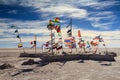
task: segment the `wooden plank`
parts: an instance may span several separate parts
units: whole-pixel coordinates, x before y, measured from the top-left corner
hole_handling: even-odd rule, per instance
[[[78,60],[89,60],[102,61],[115,61],[114,56],[108,55],[92,54],[71,54],[67,55],[50,55],[41,57],[42,61],[45,62],[51,62],[64,61]]]

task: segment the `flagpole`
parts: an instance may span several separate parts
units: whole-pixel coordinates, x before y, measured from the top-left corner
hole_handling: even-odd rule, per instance
[[[52,54],[53,56],[53,43],[52,32],[52,28],[51,31],[51,42]]]
[[[103,42],[106,50],[106,54],[108,51],[106,45],[104,41],[103,39]]]
[[[35,45],[34,43],[35,47],[35,53],[36,53],[37,41],[37,36],[35,35],[34,39],[35,37]]]
[[[20,43],[23,45],[21,38],[19,37]],[[22,45],[23,52],[25,53],[24,47]],[[18,34],[19,35],[19,31]]]
[[[72,35],[72,17],[70,21],[71,25],[71,37]],[[71,44],[71,54],[72,52],[72,42]]]

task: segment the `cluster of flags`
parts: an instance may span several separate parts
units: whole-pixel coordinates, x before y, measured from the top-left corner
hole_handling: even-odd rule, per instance
[[[58,49],[62,49],[62,40],[60,42],[60,39],[62,39],[61,30],[61,27],[60,20],[57,16],[56,18],[50,19],[47,26],[48,30],[51,30],[51,41],[49,41],[44,44],[43,43],[43,48],[47,48],[50,47],[48,48],[52,50],[52,54],[53,53],[53,49],[60,50]],[[54,29],[57,33],[59,37],[59,41],[55,42],[55,32],[53,31]]]
[[[50,37],[51,35],[51,39],[52,40],[48,41],[42,45],[43,47],[43,48],[52,50],[54,49],[59,50],[63,48],[62,38],[61,31],[61,27],[60,20],[57,16],[56,18],[50,19],[47,26],[48,30],[50,30],[51,32]],[[96,47],[95,54],[98,48],[99,43],[100,43],[102,42],[104,47],[105,46],[106,46],[104,41],[102,37],[100,36],[102,35],[95,36],[91,42],[83,40],[81,34],[80,30],[78,30],[78,37],[79,41],[78,44],[79,48],[83,49],[81,48],[83,48],[85,52],[85,48],[87,48],[91,49],[92,47]],[[72,36],[72,17],[70,21],[70,23],[65,27],[68,29],[67,32],[68,37],[64,39],[64,43],[65,47],[73,49],[71,48],[77,48],[75,37]],[[17,28],[14,32],[16,33],[16,37],[19,39],[18,48],[22,48],[23,46],[20,35],[18,31],[18,30]],[[29,43],[32,45],[31,48],[35,48],[36,50],[37,43],[36,45],[37,41],[37,37],[36,34],[34,38],[36,38],[32,41]],[[56,43],[55,41],[56,37],[55,39],[55,31],[56,31],[59,37],[59,39]],[[11,28],[13,28],[16,26],[11,26]],[[55,30],[54,32],[51,31]]]
[[[68,29],[67,33],[68,37],[72,37],[72,19],[71,17],[70,22],[66,27],[67,29],[68,27]]]
[[[69,37],[65,39],[64,42],[65,46],[69,48],[76,48],[76,44],[75,37]]]
[[[19,34],[18,30],[17,28],[14,32],[16,33],[16,37],[19,39],[18,48],[22,48],[23,47],[20,35]]]
[[[58,36],[62,37],[61,36],[61,27],[60,20],[57,16],[56,18],[50,19],[48,25],[47,26],[48,30],[54,30],[55,29],[58,34]]]
[[[105,46],[105,44],[103,38],[102,39],[101,35],[99,35],[94,38],[93,39],[91,42],[91,45],[94,46],[98,46],[100,42],[103,42],[103,46]]]
[[[54,41],[52,45],[51,42],[51,41],[52,40],[48,41],[42,45],[42,49],[44,50],[45,49],[50,49],[50,50],[54,49],[59,50],[63,48],[62,39],[63,38],[59,38],[59,41],[55,43]]]
[[[36,34],[35,37],[34,35],[35,40],[30,42],[30,44],[33,46],[30,48],[36,48],[37,38]]]

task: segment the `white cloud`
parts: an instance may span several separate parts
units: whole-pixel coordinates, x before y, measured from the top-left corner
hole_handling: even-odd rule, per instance
[[[17,14],[17,11],[16,10],[12,10],[7,12],[10,14]]]
[[[116,16],[112,13],[114,12],[108,11],[103,11],[99,12],[95,12],[89,13],[89,15],[87,19],[89,20],[94,28],[107,29],[105,30],[109,29],[112,24],[116,23]]]
[[[89,41],[91,41],[95,36],[100,35],[104,38],[104,40],[108,46],[109,47],[113,46],[114,45],[119,44],[120,40],[120,31],[98,31],[88,30],[84,30],[80,29],[81,33],[82,36],[84,40]],[[49,35],[50,35],[50,31],[45,28],[43,29],[19,29],[20,35],[21,33],[24,34],[30,34],[32,33],[37,35],[41,34],[46,35],[47,35],[49,36],[38,36],[37,39],[37,40],[39,44],[43,42],[45,42],[49,40],[50,40],[50,36]],[[0,43],[4,44],[3,43],[4,41],[9,43],[13,43],[13,41],[15,45],[16,44],[20,41],[15,37],[12,38],[12,35],[10,39],[10,37],[8,38],[6,38],[0,39]],[[25,45],[25,47],[29,45],[29,42],[33,40],[34,40],[34,36],[30,36],[26,37],[23,36],[25,35],[21,36],[22,40],[22,42],[24,42],[28,44],[28,45]],[[67,30],[68,29],[64,28],[63,27],[62,32],[63,39],[67,37],[67,33],[66,35]],[[78,29],[77,28],[73,28],[73,36],[75,36],[78,42],[77,33]],[[8,30],[5,29],[2,29],[1,31],[0,29],[0,34],[3,35],[5,35],[3,32]],[[7,32],[9,32],[13,33],[14,31],[14,29],[11,29]],[[120,47],[120,45],[116,45],[119,47]],[[57,36],[57,33],[56,34]]]
[[[65,6],[53,6],[39,9],[43,12],[50,13],[51,13],[61,16],[66,16],[76,18],[80,18],[78,19],[82,18],[86,18],[87,14],[87,11],[85,9],[81,9],[73,7],[68,5],[63,5]]]
[[[70,17],[80,19],[84,18],[88,18],[88,19],[91,23],[94,28],[109,29],[109,26],[114,23],[116,17],[113,12],[109,11],[101,12],[102,11],[94,12],[90,12],[92,11],[88,12],[87,9],[88,8],[80,8],[86,6],[87,7],[95,9],[99,9],[100,10],[111,7],[112,6],[116,5],[120,2],[118,1],[113,1],[115,0],[110,1],[106,1],[92,0],[76,0],[78,1],[70,0],[53,0],[55,1],[51,0],[19,0],[21,1],[15,0],[1,0],[1,4],[6,4],[10,5],[11,3],[11,5],[16,3],[17,4],[23,6],[31,6],[37,9],[36,11],[40,13],[41,13],[40,17],[49,17],[49,18],[58,16],[59,17]],[[27,26],[30,24],[32,25],[32,23],[37,26],[39,25],[39,21],[24,22],[20,22],[14,21],[15,23],[19,23],[24,25]],[[107,21],[105,23],[103,22],[102,24],[101,20],[102,22],[103,20]],[[15,13],[15,11],[11,11],[10,13]],[[88,17],[89,12],[90,14]],[[41,22],[45,22],[43,21],[42,21]],[[43,24],[45,23],[41,23]]]
[[[116,17],[114,14],[114,12],[108,11],[100,11],[94,12],[90,11],[88,12],[87,8],[80,8],[83,7],[89,7],[89,8],[102,10],[110,7],[115,5],[120,1],[116,1],[112,0],[108,1],[90,0],[76,0],[78,1],[72,0],[36,0],[0,0],[0,4],[12,5],[14,4],[24,6],[31,6],[37,9],[37,12],[40,12],[42,15],[39,16],[46,17],[54,17],[49,15],[53,14],[55,18],[55,16],[64,17],[71,17],[79,19],[81,19],[85,18],[90,21],[93,27],[96,28],[105,29],[109,29],[109,26],[115,23],[116,21]],[[21,33],[28,34],[32,33],[35,34],[48,34],[51,32],[47,30],[46,25],[48,23],[49,19],[48,19],[41,21],[38,20],[34,21],[19,21],[11,19],[0,19],[0,35],[2,36],[6,35],[4,33],[4,31],[12,32],[10,33],[14,32],[14,29],[4,30],[7,28],[12,24],[18,25],[17,26],[22,29],[19,29],[20,34]],[[106,43],[113,44],[117,44],[119,41],[120,34],[119,30],[117,31],[95,31],[85,30],[81,30],[82,35],[84,39],[89,40],[90,40],[95,36],[100,34],[103,35],[104,39],[105,39]],[[4,39],[0,39],[0,43],[4,41],[12,41],[16,42],[18,40],[15,38],[2,38]],[[48,36],[44,36],[46,37],[38,37],[38,41],[41,42],[46,41],[50,39]],[[31,41],[31,37],[30,36],[26,38],[22,38],[23,42],[27,42]],[[63,29],[62,32],[62,34],[64,38],[67,37],[66,34],[67,29]],[[74,29],[73,31],[73,35],[76,36],[77,36],[77,29]],[[14,11],[8,12],[11,13],[18,13],[13,10]],[[24,29],[27,28],[29,29]],[[113,38],[114,36],[114,40]]]
[[[103,9],[108,8],[117,4],[118,2],[119,4],[119,1],[111,0],[113,1],[109,0],[111,1],[106,1],[92,0],[80,0],[79,2],[82,6],[86,6],[96,9],[101,9],[105,10]]]

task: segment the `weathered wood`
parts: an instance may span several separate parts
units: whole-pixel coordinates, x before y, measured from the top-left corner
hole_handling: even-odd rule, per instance
[[[107,55],[93,54],[71,54],[67,55],[49,55],[41,57],[42,61],[45,62],[51,62],[64,61],[78,60],[89,60],[102,61],[115,61],[114,56]]]
[[[103,55],[99,54],[68,54],[64,52],[63,54],[59,55],[50,55],[43,53],[38,54],[32,53],[34,54],[30,53],[22,53],[21,52],[20,57],[27,57],[38,58],[42,58],[40,59],[44,62],[49,62],[64,61],[79,60],[89,60],[104,61],[115,61],[114,57],[118,55],[108,54],[108,53]]]
[[[39,58],[47,54],[39,53],[41,54],[29,53],[20,53],[20,56],[18,57],[28,57],[35,58]]]

